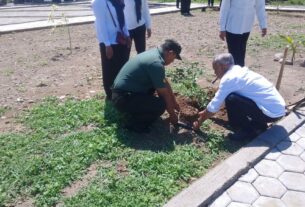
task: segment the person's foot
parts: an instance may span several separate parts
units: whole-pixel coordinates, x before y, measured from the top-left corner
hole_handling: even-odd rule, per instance
[[[190,13],[182,13],[183,16],[194,16]]]

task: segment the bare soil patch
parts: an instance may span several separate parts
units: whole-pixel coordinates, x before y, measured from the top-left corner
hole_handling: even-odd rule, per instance
[[[63,30],[57,30],[53,34],[50,29],[30,31],[1,35],[0,54],[0,108],[8,108],[0,120],[0,131],[3,132],[24,130],[15,122],[15,116],[47,96],[56,96],[62,99],[70,96],[81,99],[88,98],[102,91],[101,69],[99,49],[93,24],[86,24],[71,27],[73,51],[71,55],[67,49],[69,45],[67,32]],[[183,62],[177,61],[169,67],[173,67],[190,62],[199,62],[199,66],[206,69],[205,74],[198,82],[203,88],[217,88],[218,82],[212,86],[211,82],[214,78],[211,66],[211,59],[215,54],[227,51],[226,44],[218,38],[218,12],[209,10],[205,12],[198,10],[193,12],[194,16],[185,18],[178,13],[152,16],[153,25],[151,38],[147,40],[147,48],[157,47],[165,38],[175,38],[183,47],[182,54]],[[282,49],[275,49],[256,46],[255,42],[248,46],[246,64],[253,70],[262,74],[275,84],[281,64],[273,61],[274,53],[282,52]],[[280,91],[288,104],[304,97],[305,90],[304,86],[305,68],[296,63],[292,66],[285,66],[285,70]],[[269,25],[268,30],[269,35],[298,33],[305,34],[305,29],[300,22],[304,21],[305,14],[269,13],[268,18]],[[259,37],[259,29],[256,24],[250,37]],[[301,50],[296,56],[297,61],[302,62],[305,57]],[[225,120],[225,114],[219,113],[215,119]],[[182,106],[184,110],[189,106]],[[132,56],[136,55],[133,49]]]

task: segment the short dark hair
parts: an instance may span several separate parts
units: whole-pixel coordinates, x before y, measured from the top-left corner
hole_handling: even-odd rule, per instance
[[[177,57],[176,58],[180,60],[181,60],[181,58],[180,54],[182,49],[180,44],[176,41],[172,39],[166,39],[162,45],[161,46],[162,50],[165,51],[170,51],[170,50],[174,51]]]

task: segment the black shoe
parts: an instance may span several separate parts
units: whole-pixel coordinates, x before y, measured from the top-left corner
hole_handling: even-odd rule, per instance
[[[228,136],[229,139],[235,141],[250,140],[254,139],[258,134],[255,132],[250,132],[243,130],[241,130],[235,133],[230,133]]]

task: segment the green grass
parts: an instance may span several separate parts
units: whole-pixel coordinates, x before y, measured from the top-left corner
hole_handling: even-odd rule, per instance
[[[305,5],[305,1],[303,0],[271,0],[268,2],[272,5]]]
[[[282,38],[281,39],[280,35],[267,35],[267,36],[263,38],[257,35],[249,37],[248,46],[250,48],[258,48],[260,47],[272,49],[281,49],[285,48],[288,43]],[[292,34],[288,35],[291,36],[296,42],[299,41],[304,41],[305,39],[305,35],[303,34]],[[303,50],[304,50],[304,46],[302,46],[298,49]]]
[[[10,108],[6,107],[1,107],[0,105],[0,117],[4,115]]]
[[[4,206],[21,198],[32,198],[37,206],[51,206],[63,200],[67,206],[160,206],[187,185],[193,177],[197,177],[201,175],[218,159],[229,150],[237,150],[227,145],[221,134],[206,131],[205,141],[198,145],[193,144],[191,140],[186,137],[182,137],[164,132],[155,137],[144,138],[140,135],[136,135],[125,131],[118,123],[121,118],[110,104],[105,104],[103,99],[97,97],[92,99],[79,101],[71,99],[61,102],[54,98],[49,98],[20,116],[20,121],[27,129],[22,133],[1,133],[0,138],[0,206]],[[97,176],[92,183],[75,196],[69,199],[62,198],[61,191],[72,182],[79,179],[90,165],[99,162],[106,162],[110,165],[101,165]],[[127,171],[123,172],[119,171],[116,166],[121,162],[125,163]],[[208,123],[206,123],[203,129],[208,129]]]

